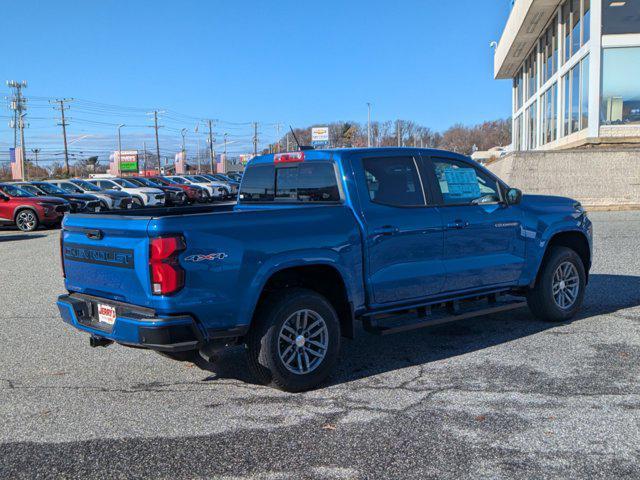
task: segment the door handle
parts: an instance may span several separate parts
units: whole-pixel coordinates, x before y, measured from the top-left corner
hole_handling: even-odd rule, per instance
[[[388,236],[393,235],[399,232],[399,228],[394,226],[387,225],[374,229],[373,232],[374,236],[378,236],[383,235]]]
[[[460,220],[455,220],[454,222],[450,223],[447,224],[447,228],[450,229],[463,229],[469,226],[469,222]]]

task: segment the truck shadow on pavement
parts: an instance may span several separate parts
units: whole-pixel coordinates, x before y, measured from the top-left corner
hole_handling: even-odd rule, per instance
[[[371,335],[359,329],[354,340],[343,340],[342,353],[335,372],[331,377],[328,385],[341,384],[387,372],[455,357],[575,323],[595,316],[607,314],[640,305],[640,276],[601,274],[591,274],[582,311],[573,321],[562,323],[549,323],[534,318],[526,308],[503,313],[475,318],[383,337]],[[215,373],[204,380],[234,379],[249,383],[254,382],[247,372],[246,362],[241,349],[233,349],[223,354],[219,361],[213,363],[197,362],[200,368]],[[636,316],[640,321],[640,312]]]
[[[24,240],[33,239],[43,238],[47,236],[43,234],[12,234],[8,235],[0,235],[0,243],[7,242]]]

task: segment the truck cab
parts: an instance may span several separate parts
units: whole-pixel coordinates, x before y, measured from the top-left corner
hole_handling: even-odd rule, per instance
[[[358,322],[371,334],[386,335],[461,319],[528,306],[535,316],[554,322],[572,319],[582,303],[591,263],[592,225],[579,202],[566,198],[522,194],[467,157],[446,151],[411,148],[373,148],[369,149],[308,150],[260,156],[249,162],[243,177],[237,205],[200,207],[194,210],[151,209],[119,215],[71,215],[65,220],[62,247],[68,293],[57,302],[64,320],[91,335],[95,344],[114,342],[161,351],[178,358],[198,354],[209,358],[226,344],[245,343],[251,371],[258,380],[292,392],[314,388],[327,378],[337,358],[342,337],[353,337]]]

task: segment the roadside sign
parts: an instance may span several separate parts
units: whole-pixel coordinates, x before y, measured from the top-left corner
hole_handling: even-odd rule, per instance
[[[115,163],[119,166],[119,172],[138,172],[138,150],[126,151],[123,150],[122,152],[116,151],[114,154]]]
[[[327,127],[312,127],[312,145],[315,147],[321,147],[329,145],[329,132]]]

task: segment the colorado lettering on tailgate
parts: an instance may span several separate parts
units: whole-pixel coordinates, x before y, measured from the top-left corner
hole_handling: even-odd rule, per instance
[[[72,244],[64,244],[64,259],[79,262],[113,266],[115,267],[134,269],[134,259],[133,250],[129,249],[122,249],[106,247],[89,247],[84,245]]]

